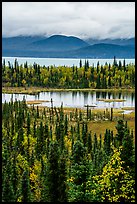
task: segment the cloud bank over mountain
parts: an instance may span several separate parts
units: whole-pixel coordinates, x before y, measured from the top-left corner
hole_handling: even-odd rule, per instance
[[[2,2],[2,33],[3,37],[9,37],[18,36],[22,35],[29,36],[43,35],[48,36],[60,34],[70,36],[75,36],[79,37],[83,39],[89,38],[102,39],[108,38],[112,39],[119,38],[130,38],[135,36],[135,2]]]

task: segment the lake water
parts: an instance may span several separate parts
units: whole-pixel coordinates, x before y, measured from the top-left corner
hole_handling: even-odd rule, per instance
[[[53,65],[58,66],[72,66],[74,65],[79,67],[79,65],[80,59],[60,58],[35,58],[19,57],[2,57],[2,61],[4,58],[7,65],[9,60],[12,64],[13,64],[15,60],[16,59],[17,59],[19,64],[24,64],[27,60],[28,64],[32,64],[32,66],[34,62],[42,66],[44,65],[47,66]],[[104,65],[106,62],[111,64],[113,63],[114,59],[88,59],[89,63],[89,65],[93,65],[93,63],[95,67],[96,66],[98,61],[99,61],[100,65]],[[125,62],[127,64],[131,63],[135,64],[135,59],[125,59]],[[124,59],[117,59],[116,59],[118,63],[119,61],[120,60],[123,65],[123,61]],[[82,60],[82,64],[86,63],[85,62],[85,59],[81,59]]]
[[[2,94],[2,104],[6,100],[8,103],[11,99],[12,96],[14,102],[16,97],[17,100],[23,100],[24,95],[27,101],[32,100],[49,100],[53,99],[53,105],[57,107],[61,107],[62,102],[64,107],[76,107],[83,108],[86,104],[91,105],[93,104],[97,106],[97,108],[112,107],[116,108],[127,107],[135,107],[135,93],[125,92],[112,94],[111,92],[95,92],[97,91],[89,92],[78,92],[80,91],[72,92],[67,92],[63,91],[65,92],[43,92],[37,95],[14,94]],[[43,66],[43,65],[48,66],[52,65],[59,66],[59,65],[72,66],[74,65],[79,67],[79,63],[80,59],[76,59],[54,58],[34,58],[14,57],[2,57],[2,61],[4,58],[7,65],[8,61],[10,61],[13,65],[15,58],[17,59],[19,64],[24,64],[27,60],[28,64],[33,64],[34,62]],[[89,63],[89,65],[93,65],[93,63],[95,67],[98,61],[99,61],[100,65],[104,65],[106,62],[112,64],[114,60],[115,59],[88,59]],[[112,99],[114,98],[117,99],[124,99],[127,101],[121,102],[112,102],[110,103],[96,100],[99,98]],[[132,63],[135,64],[135,59],[125,59],[126,64]],[[42,103],[41,105],[49,106],[52,104],[45,102],[47,103]],[[118,63],[119,60],[123,63],[123,59],[118,59],[116,59]],[[81,59],[83,64],[85,63],[85,59]]]
[[[133,92],[120,92],[114,93],[107,91],[109,92],[104,92],[90,91],[86,92],[74,91],[76,92],[71,91],[67,92],[67,91],[60,92],[56,92],[52,91],[54,92],[42,92],[37,95],[19,94],[2,94],[2,103],[6,102],[5,101],[9,102],[11,99],[12,96],[14,102],[16,98],[18,100],[23,100],[23,97],[25,97],[26,101],[37,100],[46,100],[51,101],[51,97],[53,101],[53,106],[60,107],[63,102],[63,107],[73,107],[84,108],[85,105],[96,105],[96,108],[108,108],[112,107],[114,108],[131,107],[135,107],[135,93]],[[111,99],[125,99],[125,101],[121,102],[110,102],[98,101],[98,98]],[[48,102],[44,102],[40,105],[50,107],[52,103]]]

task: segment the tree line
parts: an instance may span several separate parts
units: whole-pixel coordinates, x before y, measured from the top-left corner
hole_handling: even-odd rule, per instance
[[[112,65],[107,63],[107,61],[105,65],[100,65],[98,60],[97,66],[89,65],[88,59],[84,61],[86,62],[82,65],[82,61],[80,59],[79,67],[75,66],[59,66],[57,67],[52,65],[50,66],[41,66],[35,63],[32,65],[28,65],[27,61],[23,64],[18,64],[17,58],[12,65],[8,60],[8,65],[5,64],[5,60],[3,60],[2,67],[2,80],[3,86],[14,87],[29,87],[34,86],[52,88],[98,88],[96,89],[104,88],[102,89],[111,88],[135,88],[135,65],[131,64],[125,64],[125,59],[122,64],[121,60],[118,63],[115,57]]]
[[[117,134],[115,134],[107,128],[103,135],[97,136],[95,132],[94,136],[88,129],[88,116],[83,121],[77,110],[74,111],[73,120],[68,113],[65,112],[63,106],[59,108],[53,107],[53,103],[51,99],[51,107],[47,108],[41,108],[33,105],[29,107],[24,99],[23,101],[15,101],[11,100],[9,103],[5,102],[2,106],[2,192],[2,202],[77,202],[125,202],[130,202],[135,201],[135,149],[133,139],[133,131],[129,129],[127,122],[121,119],[118,120],[116,126]],[[86,116],[90,113],[88,111]]]

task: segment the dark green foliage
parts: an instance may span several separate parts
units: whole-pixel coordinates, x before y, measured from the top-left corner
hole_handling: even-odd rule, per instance
[[[100,201],[101,194],[97,193],[96,197],[91,193],[93,186],[95,189],[92,176],[102,174],[103,168],[109,161],[112,155],[112,144],[118,148],[122,145],[121,156],[124,169],[135,179],[135,150],[133,140],[133,131],[130,132],[127,122],[119,119],[116,126],[117,132],[115,136],[112,130],[106,129],[104,136],[104,142],[101,134],[97,136],[96,132],[92,137],[92,126],[89,132],[89,120],[91,120],[90,109],[85,110],[85,112],[75,109],[69,118],[70,114],[64,111],[63,105],[59,108],[55,108],[53,107],[42,110],[37,107],[27,107],[25,100],[21,102],[17,101],[2,104],[2,112],[3,116],[2,123],[2,202],[9,202],[11,201],[16,202],[55,202],[93,202]],[[104,116],[107,117],[107,111]],[[94,118],[93,113],[91,118]],[[100,66],[98,71],[100,72]]]
[[[59,202],[67,202],[67,187],[66,183],[67,177],[67,172],[66,159],[66,155],[64,151],[63,151],[60,157],[59,162]]]
[[[82,65],[82,60],[80,58],[80,62],[79,66],[81,69]]]
[[[99,147],[100,151],[102,148],[102,135],[100,134]]]
[[[91,133],[92,132],[88,133],[87,142],[87,147],[88,153],[92,155],[92,140]]]
[[[86,149],[85,148],[83,145],[84,144],[80,142],[82,141],[77,140],[77,141],[74,146],[73,149],[73,163],[78,163],[79,164],[82,160],[83,162],[83,158],[85,154]]]
[[[97,136],[95,132],[94,137],[93,146],[93,150],[94,154],[95,154],[98,148],[98,145]]]
[[[73,151],[72,162],[71,171],[71,175],[74,180],[73,181],[70,185],[71,185],[71,188],[69,192],[70,201],[79,202],[88,201],[88,199],[86,197],[86,188],[87,190],[86,184],[88,180],[89,176],[89,165],[88,160],[87,162],[85,155],[86,157],[86,149],[83,144],[79,141],[77,141],[74,146]]]
[[[106,132],[104,136],[104,150],[107,155],[109,155],[111,150],[110,147],[111,147],[110,142],[111,144],[111,139],[110,130],[109,132],[106,128]]]
[[[26,203],[27,202],[31,202],[31,197],[30,184],[29,173],[28,169],[25,169],[22,176],[21,190],[22,198],[22,202]]]
[[[117,63],[116,56],[114,56],[114,63],[113,61],[114,66],[117,66]]]
[[[48,160],[49,164],[48,175],[48,182],[49,194],[50,202],[58,202],[60,198],[59,187],[60,187],[59,184],[60,184],[59,181],[60,181],[59,174],[59,153],[58,142],[51,142],[49,148],[49,153]]]
[[[12,183],[10,179],[5,176],[3,180],[2,190],[3,188],[2,197],[2,202],[15,202],[15,197]]]
[[[65,116],[64,126],[65,128],[65,132],[64,132],[66,136],[68,133],[68,118],[66,114]]]
[[[112,122],[113,118],[113,108],[111,108],[111,113],[110,117],[111,117],[110,119]]]
[[[82,138],[84,146],[86,146],[87,140],[87,136],[88,130],[87,123],[83,123],[82,128]]]
[[[116,138],[118,143],[118,146],[122,145],[122,139],[123,141],[124,133],[125,129],[123,120],[119,120],[116,126],[117,132]]]
[[[113,88],[124,87],[124,88],[128,87],[135,88],[135,65],[125,65],[125,59],[123,62],[123,67],[120,60],[118,65],[115,56],[113,65],[107,64],[100,66],[98,61],[96,68],[94,65],[90,66],[88,60],[85,60],[84,66],[82,66],[82,61],[80,60],[79,68],[73,65],[72,67],[60,66],[59,67],[51,66],[49,67],[41,66],[35,63],[33,64],[33,68],[25,62],[24,66],[18,64],[16,59],[13,68],[12,68],[11,64],[5,65],[5,62],[3,62],[2,67],[2,81],[4,85],[9,86],[18,87],[22,86],[23,87],[38,86],[50,88]],[[51,107],[54,105],[51,103]]]
[[[124,163],[123,165],[126,170],[130,167],[130,169],[133,168],[133,163],[132,159],[133,155],[134,152],[132,151],[134,150],[133,145],[133,140],[130,133],[128,132],[130,131],[126,131],[124,134],[124,139],[123,137],[122,144],[123,148],[121,153],[121,157],[124,162]]]
[[[27,135],[31,134],[30,133],[30,117],[28,113],[27,120]]]
[[[14,184],[16,183],[12,180],[15,179],[12,177],[17,175],[14,175],[12,170],[13,164],[12,166],[12,161],[8,160],[6,164],[5,169],[3,169],[2,176],[2,202],[15,202],[16,200],[16,186]]]

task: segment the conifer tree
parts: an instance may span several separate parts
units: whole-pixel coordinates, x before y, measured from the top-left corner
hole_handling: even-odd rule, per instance
[[[100,134],[99,147],[100,151],[102,148],[102,135]]]
[[[41,169],[41,184],[42,188],[41,191],[41,195],[40,202],[50,202],[49,188],[48,181],[48,167],[47,162],[45,162],[42,160],[41,160],[43,164],[42,163],[43,169]]]
[[[118,144],[116,145],[121,146],[122,145],[122,141],[124,136],[124,133],[125,129],[123,120],[118,120],[116,127],[117,131],[116,138]]]
[[[48,174],[48,182],[49,194],[49,198],[50,202],[58,202],[60,198],[59,195],[59,155],[58,142],[56,141],[51,141],[50,143],[49,150],[48,161],[49,165]]]
[[[39,118],[39,107],[37,105],[37,118]]]
[[[92,132],[88,133],[87,141],[87,145],[85,146],[87,146],[87,150],[89,154],[91,154],[92,157],[92,140],[91,133]]]
[[[135,162],[133,158],[134,152],[134,146],[133,142],[132,133],[131,135],[127,126],[127,123],[125,123],[125,127],[124,136],[122,142],[122,147],[123,147],[121,151],[121,159],[124,161],[123,166],[125,170],[125,171],[134,172],[135,172]]]
[[[86,72],[88,68],[87,65],[87,61],[85,59],[84,71],[84,75],[85,73]]]
[[[83,144],[78,139],[73,147],[72,163],[71,167],[71,171],[70,175],[71,177],[68,182],[68,184],[70,187],[68,193],[68,198],[70,202],[81,202],[88,201],[88,199],[86,196],[86,191],[87,187],[86,187],[89,175],[89,168],[88,161],[85,159],[86,149]]]
[[[112,122],[113,118],[113,108],[111,108],[111,112],[110,117],[111,117],[110,119]]]
[[[31,202],[31,194],[30,185],[29,170],[26,168],[23,173],[22,178],[21,188],[22,202],[26,203],[27,202]]]
[[[67,135],[68,133],[68,118],[66,113],[65,117],[64,126],[64,134]]]
[[[13,174],[12,171],[13,173],[12,168],[12,161],[8,159],[7,163],[6,165],[4,170],[3,168],[2,177],[2,202],[15,202],[16,200],[16,196],[15,194],[12,180],[13,178],[12,179]]]
[[[93,151],[95,155],[95,151],[96,152],[98,148],[98,145],[97,136],[95,132],[94,136],[93,147]]]
[[[66,186],[67,175],[66,160],[66,156],[64,151],[63,151],[60,157],[59,162],[59,202],[67,202],[67,184]]]
[[[106,132],[104,136],[104,150],[107,156],[108,154],[108,157],[111,151],[111,150],[110,146],[111,148],[110,143],[111,143],[110,138],[110,132],[107,128],[106,131]]]
[[[27,117],[27,135],[31,134],[30,133],[30,116],[28,112]]]
[[[80,62],[79,66],[81,69],[82,65],[82,60],[80,58]]]
[[[78,120],[77,125],[77,140],[81,140],[80,135],[80,125]]]
[[[88,129],[87,123],[84,123],[83,121],[82,128],[82,138],[84,146],[86,146],[87,139],[87,135]]]

